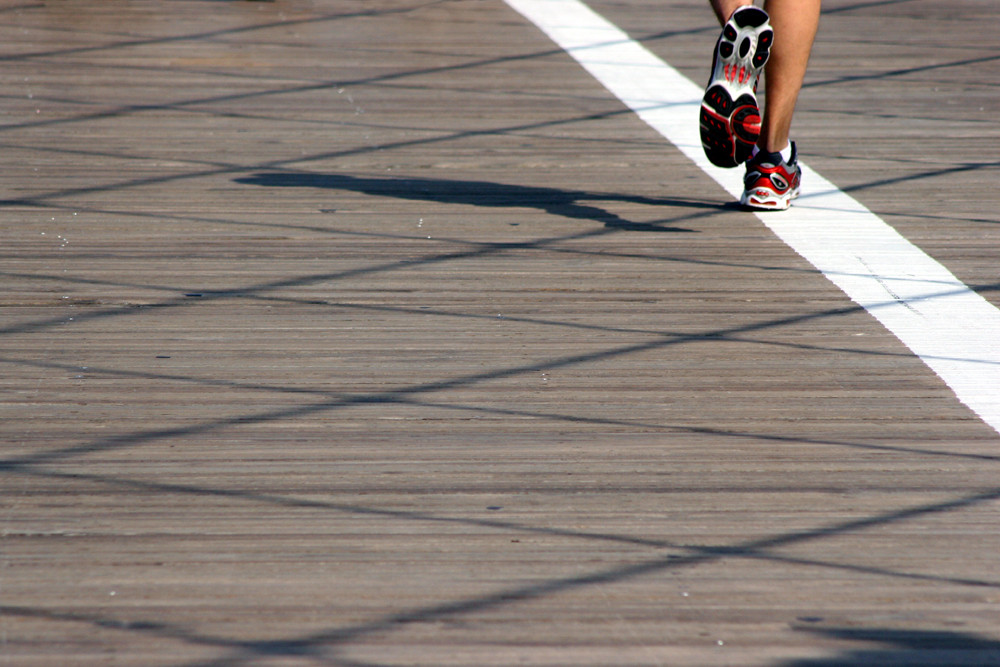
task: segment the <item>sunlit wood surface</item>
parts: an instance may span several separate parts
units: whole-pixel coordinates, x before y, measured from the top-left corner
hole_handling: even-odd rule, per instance
[[[233,666],[284,665],[670,665],[812,667],[839,665],[1000,665],[1000,440],[918,359],[639,120],[501,0],[21,1],[0,4],[0,138],[3,160],[0,205],[0,665]],[[996,304],[1000,244],[996,24],[993,0],[829,0],[794,130],[802,157]],[[717,27],[705,1],[593,0],[592,6],[694,80],[705,79]]]

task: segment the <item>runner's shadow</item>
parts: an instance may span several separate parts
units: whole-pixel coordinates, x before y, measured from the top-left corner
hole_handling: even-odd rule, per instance
[[[297,187],[349,191],[408,200],[496,208],[533,208],[562,217],[600,222],[609,228],[631,231],[660,232],[692,232],[693,230],[666,224],[703,214],[692,215],[689,210],[677,217],[653,222],[633,222],[590,202],[618,202],[687,209],[710,209],[713,213],[721,210],[718,205],[698,201],[591,192],[544,187],[513,185],[486,181],[452,180],[420,178],[380,178],[330,174],[283,172],[265,172],[235,179],[237,183],[267,187]]]
[[[928,631],[879,628],[808,628],[799,627],[797,629],[816,635],[833,638],[882,645],[849,650],[834,656],[810,658],[781,663],[781,667],[865,667],[879,665],[898,667],[954,667],[958,665],[1000,665],[1000,641],[969,634],[944,631]]]

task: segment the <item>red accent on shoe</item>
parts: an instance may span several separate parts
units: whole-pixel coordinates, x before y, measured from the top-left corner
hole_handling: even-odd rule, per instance
[[[744,117],[739,121],[742,126],[743,132],[743,136],[750,136],[759,135],[761,130],[761,116],[752,114]]]

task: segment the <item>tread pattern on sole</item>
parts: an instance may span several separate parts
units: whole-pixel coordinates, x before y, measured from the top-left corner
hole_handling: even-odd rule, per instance
[[[767,13],[753,5],[737,9],[725,25],[717,42],[713,60],[713,72],[702,101],[699,123],[703,147],[710,162],[721,167],[735,167],[749,159],[760,133],[761,116],[755,93],[759,73],[767,62],[773,40],[773,32],[769,26]]]

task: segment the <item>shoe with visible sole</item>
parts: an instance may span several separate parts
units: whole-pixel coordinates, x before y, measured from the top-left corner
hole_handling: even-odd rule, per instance
[[[744,178],[745,189],[739,203],[748,208],[759,210],[785,210],[800,193],[801,170],[797,162],[797,152],[795,143],[791,142],[791,158],[786,162],[779,153],[760,152],[746,163],[746,174]]]
[[[747,161],[759,137],[761,118],[755,92],[760,74],[768,59],[773,39],[773,34],[767,13],[762,9],[749,5],[737,9],[726,23],[717,42],[713,58],[712,72],[702,102],[700,113],[700,131],[703,148],[710,162],[721,167],[734,167]]]

